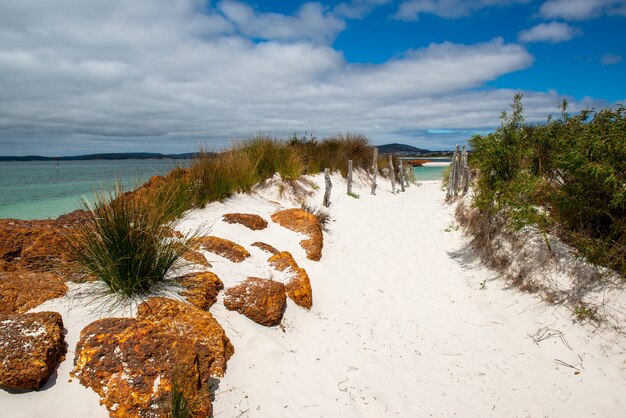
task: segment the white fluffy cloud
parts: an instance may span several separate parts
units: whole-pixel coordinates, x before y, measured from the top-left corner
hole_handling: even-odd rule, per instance
[[[454,19],[464,17],[484,8],[496,6],[509,6],[516,3],[526,3],[530,0],[406,0],[401,2],[396,13],[393,17],[400,20],[412,21],[418,19],[420,14],[432,14],[444,18]]]
[[[578,30],[565,23],[559,22],[552,22],[548,23],[541,23],[529,29],[520,32],[518,37],[520,41],[529,43],[532,42],[544,42],[557,43],[567,41],[573,39],[579,32]]]
[[[626,16],[626,0],[548,0],[540,7],[540,13],[543,17],[550,18],[559,18],[567,20],[584,20],[606,14],[609,15],[619,15]]]
[[[322,39],[330,33],[323,27],[317,36],[310,30],[304,37],[273,34],[271,41],[254,42],[243,34],[232,14],[222,14],[223,4],[216,9],[199,0],[111,0],[107,2],[71,0],[2,0],[0,8],[0,154],[64,154],[107,151],[146,151],[181,152],[194,150],[200,141],[220,149],[236,137],[261,131],[279,134],[308,131],[321,135],[350,131],[366,133],[377,143],[400,140],[425,147],[441,148],[460,138],[430,139],[423,137],[428,129],[481,129],[498,125],[498,116],[512,98],[513,91],[481,89],[492,79],[530,66],[533,58],[523,47],[496,39],[483,44],[465,45],[443,43],[412,51],[380,65],[356,65],[346,62],[341,52],[314,39]],[[558,104],[557,93],[531,93],[527,95],[529,118],[542,118]],[[304,7],[293,16],[274,17],[289,27],[291,19],[305,20]],[[254,18],[269,18],[254,11]]]

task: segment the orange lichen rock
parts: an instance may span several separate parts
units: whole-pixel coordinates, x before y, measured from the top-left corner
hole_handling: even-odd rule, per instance
[[[253,277],[249,277],[243,282],[236,286],[230,288],[225,291],[224,304],[227,309],[236,311],[244,315],[254,321],[262,325],[269,326],[273,326],[277,325],[281,322],[286,304],[285,287],[282,283]]]
[[[35,313],[16,314],[0,318],[0,386],[16,389],[39,389],[49,378],[63,360],[66,352],[66,346],[63,333],[63,324],[61,314],[54,312],[39,312]]]
[[[185,289],[181,294],[188,302],[201,309],[209,309],[216,301],[220,290],[224,289],[224,285],[217,275],[211,272],[203,272],[199,273],[193,273],[177,278]]]
[[[255,214],[232,213],[223,215],[223,220],[228,223],[232,224],[236,223],[241,224],[252,230],[261,230],[266,229],[268,225],[267,221],[260,216]]]
[[[319,221],[317,217],[306,211],[301,209],[288,209],[276,213],[272,215],[272,220],[284,227],[294,231],[302,233],[308,236],[308,239],[300,241],[300,244],[307,254],[307,258],[315,261],[319,261],[322,255],[323,239],[322,229]]]
[[[267,252],[273,254],[277,254],[279,251],[277,249],[270,245],[266,243],[262,242],[255,242],[251,244],[251,245],[259,248]]]
[[[208,262],[206,258],[201,252],[193,250],[188,250],[181,255],[181,258],[191,263],[196,264],[208,268],[213,266]]]
[[[172,387],[176,386],[182,391],[193,416],[210,416],[212,411],[209,390],[209,380],[211,376],[223,376],[227,361],[232,355],[234,350],[224,331],[211,314],[186,303],[165,298],[153,298],[139,305],[137,318],[107,318],[96,321],[83,330],[76,349],[75,365],[72,375],[78,378],[83,385],[91,388],[100,395],[102,404],[106,406],[111,417],[164,417],[170,414]]]
[[[211,252],[226,258],[234,262],[241,262],[250,255],[248,251],[240,245],[229,240],[213,236],[204,236],[195,238],[190,241],[190,245],[195,248],[200,248],[209,252]]]
[[[6,315],[14,313],[23,313],[41,304],[47,300],[64,296],[67,292],[67,287],[62,277],[53,273],[47,273],[31,272],[23,270],[8,272],[0,272],[0,315]]]
[[[277,271],[291,271],[292,277],[285,286],[286,293],[297,305],[307,309],[311,309],[313,300],[312,294],[312,290],[309,277],[305,269],[300,268],[292,256],[289,252],[280,252],[269,258],[268,261]]]

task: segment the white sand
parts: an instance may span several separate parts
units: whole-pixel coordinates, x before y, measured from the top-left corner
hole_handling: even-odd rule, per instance
[[[221,214],[232,212],[258,213],[266,219],[277,210],[294,206],[269,190],[254,196],[239,196],[190,213],[180,228],[211,227],[210,234],[233,240],[245,246],[254,256],[238,265],[213,254],[207,256],[227,288],[251,275],[283,281],[285,277],[266,266],[267,254],[249,244],[259,240],[291,252],[311,278],[314,302],[309,312],[288,301],[282,329],[262,327],[237,313],[225,310],[220,299],[211,309],[237,350],[215,392],[214,413],[216,417],[282,417],[475,416],[558,417],[589,416],[616,417],[625,415],[626,369],[624,349],[591,328],[573,323],[569,311],[545,304],[534,297],[509,288],[492,272],[478,264],[467,250],[466,241],[454,222],[452,207],[445,204],[438,182],[423,182],[420,187],[412,186],[403,194],[391,195],[388,183],[382,184],[376,196],[370,196],[368,186],[355,187],[359,200],[345,195],[345,181],[334,175],[330,231],[325,237],[322,261],[308,261],[298,243],[302,236],[274,224],[260,232],[221,222]],[[37,309],[59,309],[64,317],[70,351],[54,384],[39,392],[13,394],[0,390],[2,417],[106,417],[106,410],[98,405],[98,396],[75,381],[67,383],[79,330],[92,320],[77,305],[68,314],[63,297]],[[310,201],[320,205],[323,188]],[[553,336],[535,343],[530,336]],[[323,187],[323,179],[317,175],[315,182]]]

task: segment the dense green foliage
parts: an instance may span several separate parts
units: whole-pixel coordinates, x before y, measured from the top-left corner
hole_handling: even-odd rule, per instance
[[[561,116],[557,119],[549,118],[546,124],[534,126],[525,123],[520,94],[516,95],[510,112],[502,115],[500,127],[493,133],[486,136],[475,136],[470,141],[473,153],[470,163],[480,172],[475,203],[486,215],[503,211],[512,227],[517,228],[534,223],[543,230],[557,231],[565,241],[570,243],[592,262],[611,267],[626,277],[626,108],[604,109],[598,112],[584,111],[574,116],[567,113],[567,103],[563,101]]]
[[[169,231],[163,227],[172,215],[172,205],[177,200],[169,195],[161,194],[162,200],[153,200],[149,204],[143,199],[135,195],[123,192],[120,182],[113,188],[94,193],[95,205],[90,204],[87,200],[83,200],[83,208],[86,212],[88,219],[74,230],[68,231],[66,245],[70,255],[84,273],[91,275],[103,281],[112,292],[129,296],[150,291],[153,286],[164,281],[167,273],[185,249],[180,244],[169,239]]]

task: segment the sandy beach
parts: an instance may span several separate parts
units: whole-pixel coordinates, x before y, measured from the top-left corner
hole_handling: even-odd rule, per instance
[[[498,274],[482,266],[468,249],[468,241],[454,219],[454,205],[446,205],[439,182],[425,182],[409,187],[405,193],[392,194],[388,182],[381,183],[374,197],[365,181],[354,187],[359,199],[345,195],[345,180],[334,174],[330,213],[333,220],[325,233],[322,261],[309,261],[298,243],[302,236],[270,222],[268,229],[256,231],[221,221],[223,214],[237,212],[257,213],[267,220],[277,210],[297,206],[287,198],[280,197],[275,186],[247,195],[238,195],[187,213],[178,229],[185,231],[201,228],[245,246],[252,256],[238,265],[214,254],[206,255],[227,289],[250,276],[285,280],[267,264],[267,254],[249,244],[258,240],[290,252],[311,278],[314,305],[309,312],[289,300],[281,326],[266,328],[235,312],[226,310],[220,297],[210,309],[236,348],[224,377],[214,382],[214,417],[260,417],[501,416],[522,417],[623,416],[626,381],[624,339],[609,338],[602,330],[574,322],[568,309],[544,303],[538,297],[509,288]],[[80,330],[101,315],[68,296],[46,302],[35,309],[60,311],[67,329],[68,355],[56,374],[39,392],[13,393],[0,389],[0,404],[5,417],[107,417],[107,410],[98,404],[98,396],[69,377]],[[322,206],[323,176],[311,177],[319,187],[309,199],[310,205]]]

